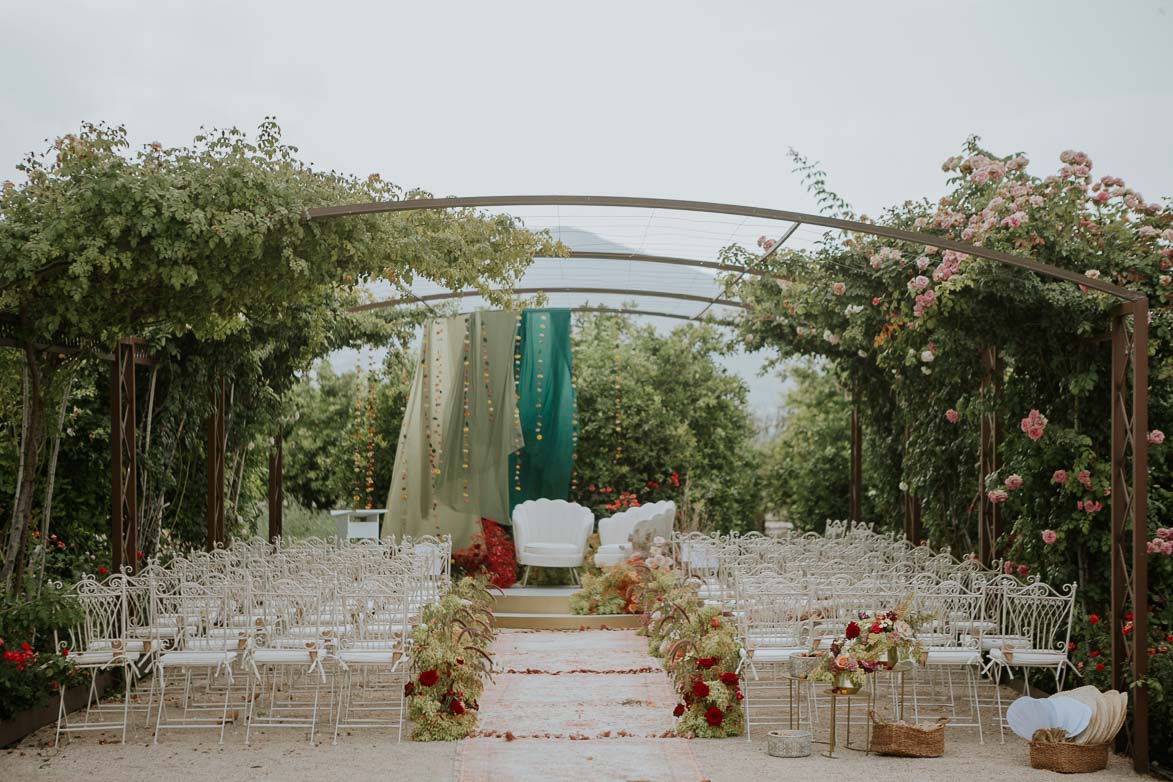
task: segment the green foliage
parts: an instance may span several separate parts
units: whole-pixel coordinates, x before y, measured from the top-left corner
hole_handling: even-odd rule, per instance
[[[60,586],[51,582],[44,586],[39,595],[28,598],[18,598],[8,595],[0,597],[0,709],[0,719],[8,719],[19,712],[45,704],[60,687],[75,684],[78,678],[68,657],[69,647],[55,645],[54,630],[75,624],[79,616],[79,607]]]
[[[850,401],[833,374],[824,373],[813,361],[789,364],[783,377],[792,383],[782,403],[780,429],[762,448],[761,484],[766,508],[794,524],[797,529],[821,531],[824,519],[847,519],[849,512]]]
[[[29,379],[27,436],[21,437],[21,405],[1,407],[4,453],[0,455],[0,483],[14,485],[20,455],[27,464],[20,504],[12,514],[3,550],[5,575],[19,571],[45,488],[51,412],[68,386],[79,414],[62,446],[56,506],[70,511],[56,515],[93,535],[109,526],[109,364],[87,357],[130,335],[142,337],[157,363],[138,372],[140,547],[150,556],[170,539],[177,545],[201,545],[206,487],[204,440],[211,388],[224,377],[231,406],[227,421],[227,508],[230,533],[254,529],[263,507],[268,444],[289,409],[283,398],[315,360],[342,346],[405,343],[417,315],[349,312],[360,299],[359,286],[381,279],[402,286],[420,275],[452,289],[508,289],[535,255],[558,254],[559,248],[542,235],[530,234],[511,218],[462,208],[307,222],[306,211],[317,206],[427,196],[421,191],[404,191],[376,175],[358,177],[317,170],[302,162],[270,119],[253,136],[234,129],[202,131],[189,146],[130,149],[125,128],[88,124],[20,162],[21,181],[4,183],[0,196],[0,311],[12,316],[5,328],[25,346],[21,362],[0,366],[0,397],[21,400],[22,370]],[[43,348],[48,343],[81,344],[80,353],[56,353]],[[504,294],[488,293],[491,302],[504,301]]]
[[[574,355],[580,430],[576,462],[577,488],[572,490],[570,499],[592,507],[596,515],[607,516],[619,509],[612,504],[624,490],[642,502],[675,499],[679,510],[677,526],[727,531],[753,529],[757,514],[757,491],[752,442],[754,431],[746,403],[747,391],[743,381],[726,373],[713,359],[724,347],[714,328],[688,325],[662,337],[650,327],[636,325],[628,318],[604,314],[581,317]]]
[[[354,371],[336,374],[327,362],[319,363],[313,376],[304,376],[289,392],[289,408],[293,411],[285,442],[285,493],[306,508],[327,509],[345,507],[349,501],[355,477],[353,428],[355,403],[361,395],[365,399],[367,382],[375,382],[375,486],[372,494],[378,504],[387,494],[412,369],[404,353],[393,351],[389,355],[382,372],[376,376],[364,375],[360,386],[358,373]]]
[[[818,356],[843,386],[857,386],[864,427],[867,518],[882,528],[900,524],[904,488],[921,502],[925,537],[962,555],[975,549],[976,512],[985,492],[1004,492],[1002,553],[1015,571],[1037,573],[1054,585],[1078,581],[1083,612],[1107,616],[1110,504],[1123,499],[1110,495],[1110,312],[1119,300],[1088,287],[1039,276],[1025,270],[927,246],[872,237],[830,235],[813,251],[782,250],[766,264],[784,283],[765,277],[745,280],[737,288],[749,308],[739,326],[749,347],[770,347],[781,357]],[[1170,431],[1173,417],[1173,208],[1147,200],[1117,177],[1092,177],[1092,163],[1081,153],[1063,152],[1059,171],[1042,177],[1028,174],[1025,156],[991,154],[970,138],[962,154],[945,161],[949,190],[939,201],[908,201],[885,212],[877,222],[886,227],[919,231],[1020,255],[1145,295],[1150,303],[1148,430]],[[1150,488],[1147,538],[1173,526],[1173,455],[1158,435],[1148,449]],[[1173,608],[1166,598],[1173,584],[1173,558],[1158,549],[1148,555],[1153,624],[1164,629],[1173,625]],[[1001,469],[980,475],[977,458],[980,421],[989,413],[1002,424]],[[829,443],[846,433],[840,414],[823,419],[804,412],[799,421],[826,428],[809,440]],[[812,168],[808,182],[827,209],[841,208],[823,176]],[[1172,710],[1154,706],[1153,736],[1168,734]],[[1019,425],[1034,409],[1048,420],[1031,435]],[[988,347],[998,350],[999,367],[989,374],[981,356]],[[820,483],[804,481],[794,487],[822,502]],[[1154,650],[1154,671],[1169,671],[1159,647]],[[774,496],[775,504],[799,505],[807,500]],[[1168,760],[1168,747],[1153,746],[1158,756]],[[788,480],[772,470],[777,490]],[[1168,679],[1150,685],[1162,692],[1169,688]],[[818,398],[810,382],[804,398]]]

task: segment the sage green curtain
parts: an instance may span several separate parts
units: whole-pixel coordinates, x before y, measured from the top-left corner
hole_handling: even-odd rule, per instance
[[[468,316],[468,329],[460,348],[459,374],[454,377],[444,433],[444,450],[446,457],[441,467],[440,500],[457,511],[500,521],[509,520],[509,455],[522,446],[514,373],[514,349],[518,315],[513,312],[478,312]]]
[[[518,330],[518,348],[514,354],[518,392],[520,420],[524,446],[510,457],[510,509],[525,500],[539,498],[566,499],[570,485],[577,434],[576,400],[572,379],[571,314],[569,308],[553,309],[528,309],[523,311]]]
[[[416,368],[409,393],[395,458],[382,533],[396,536],[451,535],[454,548],[468,545],[477,527],[478,516],[448,507],[441,502],[439,492],[441,470],[445,456],[445,428],[456,379],[461,376],[464,341],[468,333],[468,317],[463,316],[432,321],[424,327],[419,363]]]

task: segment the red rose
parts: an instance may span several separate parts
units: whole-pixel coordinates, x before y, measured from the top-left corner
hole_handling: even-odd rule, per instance
[[[1098,616],[1094,614],[1088,615],[1088,622],[1093,625],[1098,624],[1100,620]]]
[[[141,551],[136,551],[136,558],[141,560],[143,556],[142,552]]]
[[[738,682],[738,676],[732,672],[725,672],[720,675],[720,681],[727,686],[735,686]]]
[[[99,566],[97,569],[97,573],[100,575],[104,575],[107,573],[107,569],[103,566]]]
[[[873,634],[877,634],[881,632],[881,625],[877,622],[872,623],[869,628],[869,633]]]
[[[708,696],[710,692],[709,686],[703,680],[697,680],[692,687],[692,693],[697,698],[704,698]]]
[[[713,617],[710,621],[710,628],[720,628],[720,617]],[[1169,639],[1173,641],[1173,638]]]
[[[698,658],[696,662],[699,668],[707,670],[713,667],[717,662],[717,658],[713,657],[707,657],[705,658]]]
[[[679,718],[685,713],[686,709],[685,705],[679,702],[675,707],[673,711],[674,717]]]
[[[61,650],[61,654],[65,657],[67,657],[69,653],[69,649],[64,647]]]
[[[438,674],[436,670],[425,670],[419,676],[419,683],[423,686],[430,687],[436,684],[439,678]]]
[[[1097,663],[1095,667],[1096,671],[1102,671],[1106,668],[1105,667],[1103,663]]]
[[[712,726],[720,726],[722,723],[725,715],[722,710],[715,706],[710,706],[705,712],[704,716],[707,723]]]
[[[857,638],[860,634],[860,627],[856,622],[852,621],[847,624],[845,631],[845,637],[849,640]]]
[[[463,715],[465,712],[465,708],[461,702],[457,699],[451,699],[449,707],[451,713],[455,715]]]
[[[404,686],[404,693],[406,697],[411,697],[414,692],[414,683],[408,681]]]
[[[1096,657],[1100,654],[1100,650],[1093,650],[1089,653],[1091,657]]]

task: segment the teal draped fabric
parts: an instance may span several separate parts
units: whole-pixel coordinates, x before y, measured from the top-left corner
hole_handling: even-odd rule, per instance
[[[573,470],[577,428],[576,400],[572,379],[571,314],[569,308],[553,309],[527,309],[522,312],[514,355],[514,373],[517,379],[518,407],[524,446],[510,456],[510,510],[520,502],[538,498],[563,499],[567,497]]]

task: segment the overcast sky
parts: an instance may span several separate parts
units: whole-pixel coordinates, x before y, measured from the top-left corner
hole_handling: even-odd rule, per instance
[[[136,142],[186,143],[201,125],[253,127],[266,115],[276,115],[289,141],[320,166],[383,177],[445,195],[536,193],[647,195],[813,210],[785,154],[793,146],[828,169],[831,185],[863,213],[944,190],[939,164],[975,132],[996,152],[1027,152],[1035,172],[1053,170],[1062,148],[1088,151],[1098,173],[1119,175],[1151,200],[1173,193],[1173,0],[1013,0],[897,2],[464,2],[220,2],[3,0],[1,4],[0,179],[10,178],[21,154],[89,119],[126,124]]]

